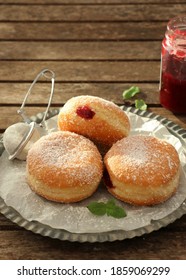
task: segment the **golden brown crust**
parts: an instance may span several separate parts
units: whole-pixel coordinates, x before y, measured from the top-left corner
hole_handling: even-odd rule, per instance
[[[91,195],[97,188],[102,176],[102,159],[96,147],[91,141],[84,137],[71,132],[63,131],[65,132],[59,131],[43,137],[33,145],[28,154],[27,159],[27,175],[28,183],[35,192],[51,200],[65,202],[73,202],[81,200]]]
[[[176,191],[179,182],[180,164],[178,153],[172,145],[166,142],[150,136],[134,135],[136,136],[130,136],[119,141],[111,148],[105,156],[104,162],[110,177],[113,187],[108,187],[109,192],[116,196],[118,198],[126,202],[138,205],[153,205],[165,201]]]
[[[121,139],[129,134],[130,128],[130,124],[129,119],[123,110],[113,103],[105,100],[101,98],[92,96],[79,96],[70,99],[64,106],[61,110],[58,117],[58,126],[60,130],[65,130],[70,131],[86,136],[97,144],[98,143],[111,147],[116,141]],[[87,106],[94,114],[92,118],[87,119],[82,117],[77,114],[77,110],[83,106]]]

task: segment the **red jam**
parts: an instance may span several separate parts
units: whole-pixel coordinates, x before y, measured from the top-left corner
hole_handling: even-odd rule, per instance
[[[108,188],[114,188],[114,187],[111,180],[108,172],[106,168],[105,167],[103,174],[103,180],[105,184]]]
[[[92,111],[88,105],[83,105],[85,106],[79,106],[76,111],[77,115],[85,119],[92,119],[94,117],[95,113],[93,110]]]
[[[166,108],[170,110],[174,113],[181,113],[186,114],[186,17],[180,17],[176,18],[169,22],[167,29],[166,35],[162,43],[161,77],[160,80],[160,101],[162,105]]]
[[[163,106],[168,109],[175,113],[186,113],[186,81],[184,80],[179,80],[175,78],[169,73],[163,73],[162,76],[162,85],[163,83],[160,93],[160,101]],[[175,92],[176,94],[176,99],[175,96]]]

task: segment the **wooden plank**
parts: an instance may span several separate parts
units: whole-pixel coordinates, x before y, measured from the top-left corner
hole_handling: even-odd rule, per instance
[[[112,242],[106,244],[104,243],[84,243],[62,242],[62,241],[40,236],[27,231],[0,231],[1,249],[0,259],[41,259],[70,259],[68,260],[77,259],[108,259],[108,255],[110,259],[178,259],[185,259],[186,257],[185,247],[186,237],[182,232],[169,232],[161,230],[147,235],[129,240]],[[111,250],[113,254],[110,254]]]
[[[35,41],[40,40],[53,40],[57,41],[74,40],[78,41],[85,40],[111,40],[160,40],[163,38],[166,28],[167,22],[143,22],[143,24],[139,24],[136,26],[137,22],[107,22],[103,23],[97,22],[84,23],[80,22],[72,23],[73,22],[65,23],[48,23],[43,22],[39,23],[22,23],[10,22],[6,23],[0,22],[0,40],[12,40],[16,41],[21,40],[30,40]]]
[[[90,4],[98,4],[102,5],[107,4],[117,4],[115,5],[122,4],[124,5],[128,3],[130,4],[133,3],[140,4],[138,3],[148,4],[155,3],[162,4],[162,0],[69,0],[71,1],[67,0],[0,0],[0,4],[24,4],[28,5],[29,4],[41,4],[45,5],[50,4],[56,5],[54,4],[61,4],[72,5],[81,4],[85,5]],[[185,0],[165,0],[164,2],[163,0],[163,5],[166,3],[185,3]]]
[[[19,226],[8,219],[4,216],[5,215],[0,214],[0,232],[4,230],[12,230],[10,231],[15,230],[21,230],[24,228],[19,227]]]
[[[0,60],[67,60],[133,60],[131,59],[139,60],[151,60],[159,60],[161,51],[161,42],[152,41],[140,42],[136,41],[132,42],[42,42],[42,44],[39,42],[12,42],[2,41],[0,51]]]
[[[8,108],[3,106],[1,106],[0,109],[1,113],[0,124],[0,128],[1,132],[5,130],[6,128],[14,123],[22,121],[22,118],[17,114],[17,110],[21,107],[19,106],[13,106]],[[179,116],[175,115],[169,111],[164,109],[165,108],[154,108],[149,106],[148,110],[158,115],[165,117],[170,120],[179,125],[183,128],[186,129],[186,116],[184,115]],[[26,111],[28,116],[33,116],[37,115],[37,114],[45,111],[45,107],[39,107],[27,107]],[[55,106],[54,110],[56,108]]]
[[[56,5],[58,6],[51,5],[37,5],[33,6],[25,5],[1,5],[0,21],[56,21],[62,22],[65,21],[77,21],[79,22],[88,21],[151,21],[155,20],[160,21],[162,20],[167,21],[173,17],[177,14],[181,14],[185,13],[186,9],[186,5],[174,4],[155,5],[147,4],[128,4],[130,5],[124,4],[126,5],[102,5],[100,9],[100,5],[78,5],[74,6],[70,5]]]
[[[53,105],[61,106],[69,99],[74,96],[85,95],[92,95],[107,99],[121,105],[124,103],[122,96],[123,91],[129,88],[135,84],[129,83],[102,83],[56,83],[55,88],[55,93],[52,102]],[[6,105],[10,104],[14,105],[21,104],[28,89],[31,83],[0,83],[0,105]],[[159,104],[159,96],[158,83],[135,83],[136,86],[139,86],[141,93],[137,97],[145,99],[148,104]],[[50,91],[50,84],[40,83],[34,87],[31,95],[29,97],[27,104],[47,104]]]
[[[18,61],[1,61],[0,74],[0,81],[32,81],[38,73],[44,68],[48,68],[52,70],[56,73],[56,81],[94,81],[107,82],[105,81],[114,82],[136,82],[140,81],[141,82],[145,81],[158,82],[159,80],[159,74],[160,62],[155,62],[125,61],[111,62],[103,61],[91,61],[81,62],[77,61],[73,62],[55,62],[57,61],[45,62],[36,61],[34,62],[30,61],[26,62]]]

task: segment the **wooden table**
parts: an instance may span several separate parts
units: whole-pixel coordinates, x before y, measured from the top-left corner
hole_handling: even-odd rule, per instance
[[[59,108],[71,97],[84,94],[95,95],[111,100],[119,105],[123,105],[122,91],[133,85],[139,86],[142,92],[140,97],[148,103],[148,110],[165,117],[186,129],[186,115],[176,115],[161,107],[158,93],[161,43],[166,27],[167,21],[172,17],[186,12],[185,0],[132,0],[26,0],[0,0],[0,58],[1,62],[0,73],[0,130],[1,134],[9,125],[21,120],[16,112],[19,107],[28,88],[38,72],[44,68],[52,69],[56,74],[55,94],[52,107]],[[20,227],[10,221],[0,214],[0,259],[186,259],[186,215],[166,227],[143,236],[121,241],[98,243],[82,243],[57,240],[35,234]],[[44,111],[48,100],[49,87],[48,83],[42,82],[30,98],[27,107],[28,116]]]

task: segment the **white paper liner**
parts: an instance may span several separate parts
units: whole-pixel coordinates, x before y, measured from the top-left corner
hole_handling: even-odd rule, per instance
[[[26,183],[25,172],[26,163],[18,160],[10,161],[9,162],[7,153],[5,151],[0,159],[0,195],[4,200],[7,206],[10,206],[20,213],[22,217],[29,221],[37,221],[43,224],[48,225],[56,229],[63,229],[75,233],[98,233],[116,230],[123,230],[127,231],[137,229],[149,225],[152,220],[158,220],[165,217],[174,211],[183,203],[186,198],[186,154],[182,145],[179,139],[171,134],[159,121],[139,116],[128,111],[128,114],[131,124],[131,135],[137,134],[152,135],[159,138],[164,139],[173,145],[177,150],[179,154],[182,168],[179,186],[175,195],[167,201],[158,205],[150,207],[139,207],[130,205],[117,200],[117,204],[123,207],[127,213],[127,217],[120,219],[118,219],[106,216],[97,217],[90,213],[86,206],[92,201],[101,201],[105,202],[113,197],[108,193],[103,185],[100,185],[97,192],[91,197],[79,203],[68,204],[64,204],[47,201],[33,192]],[[56,123],[56,116],[48,121],[48,128],[54,131]]]

